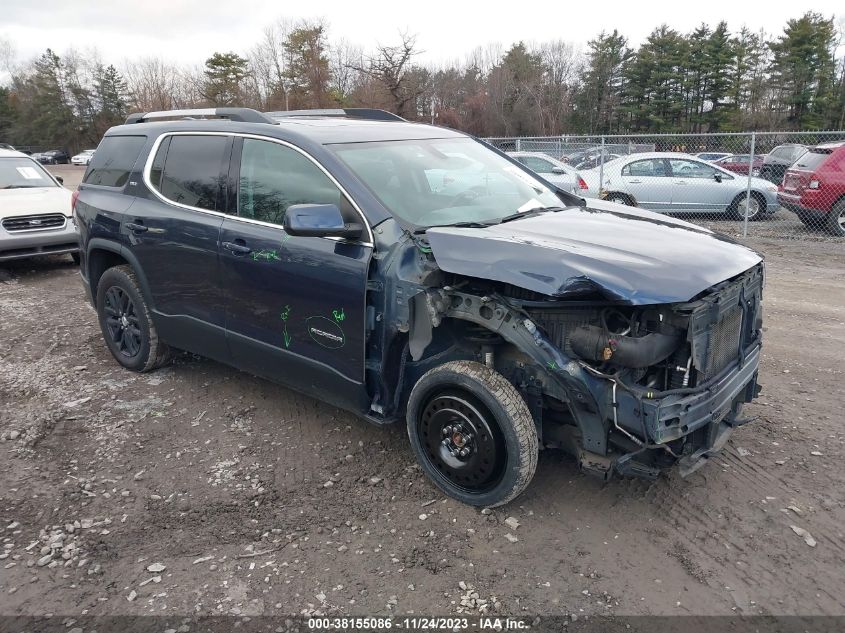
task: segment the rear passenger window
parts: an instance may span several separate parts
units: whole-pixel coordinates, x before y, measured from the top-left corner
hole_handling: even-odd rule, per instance
[[[83,181],[87,184],[114,187],[122,187],[127,183],[133,167],[147,139],[143,136],[106,136],[101,142],[97,148]]]
[[[310,160],[299,152],[281,144],[246,138],[243,143],[238,200],[238,216],[281,225],[288,206],[298,204],[335,204],[346,219],[355,218],[355,211],[349,202],[327,175]]]
[[[623,176],[638,176],[642,177],[649,176],[663,177],[667,175],[663,159],[647,159],[630,163],[624,166],[621,172]]]
[[[154,159],[150,175],[151,183],[166,198],[176,203],[207,210],[216,210],[224,171],[224,162],[229,141],[228,136],[204,135],[174,135],[162,142]]]

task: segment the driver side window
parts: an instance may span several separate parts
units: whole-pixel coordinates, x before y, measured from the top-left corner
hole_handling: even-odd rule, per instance
[[[622,176],[647,177],[662,177],[667,175],[665,169],[665,164],[663,159],[648,159],[631,162],[623,167],[622,172]]]
[[[335,204],[347,221],[357,221],[354,210],[349,202],[327,175],[308,158],[290,147],[273,142],[246,138],[243,142],[238,193],[238,216],[281,225],[288,206],[299,204]]]

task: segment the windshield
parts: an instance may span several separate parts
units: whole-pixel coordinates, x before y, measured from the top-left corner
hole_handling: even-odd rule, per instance
[[[550,189],[528,173],[473,139],[467,138],[451,138],[343,144],[331,146],[336,154],[396,217],[408,224],[421,228],[462,223],[492,223],[514,214],[538,208],[561,206],[561,201]]]
[[[830,155],[833,151],[822,149],[813,149],[803,155],[793,166],[797,168],[809,170],[813,170],[819,167]]]
[[[0,189],[34,188],[41,187],[53,187],[58,186],[55,182],[38,163],[28,158],[0,158]]]

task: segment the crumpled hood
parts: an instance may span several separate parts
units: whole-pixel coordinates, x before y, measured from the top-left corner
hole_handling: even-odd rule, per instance
[[[71,201],[72,193],[63,187],[40,187],[36,188],[7,189],[0,191],[0,219],[14,216],[44,213],[61,213],[67,216],[71,214]]]
[[[608,299],[639,305],[688,301],[711,286],[748,270],[762,259],[757,253],[731,239],[695,225],[651,212],[635,210],[618,204],[589,200],[589,208],[575,207],[483,228],[435,227],[426,232],[436,263],[446,272],[502,282],[554,297],[574,296],[597,291]]]

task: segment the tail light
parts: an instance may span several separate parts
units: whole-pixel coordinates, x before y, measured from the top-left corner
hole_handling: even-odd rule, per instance
[[[588,190],[589,188],[587,184],[581,176],[579,176],[578,179],[578,185],[581,190]]]

